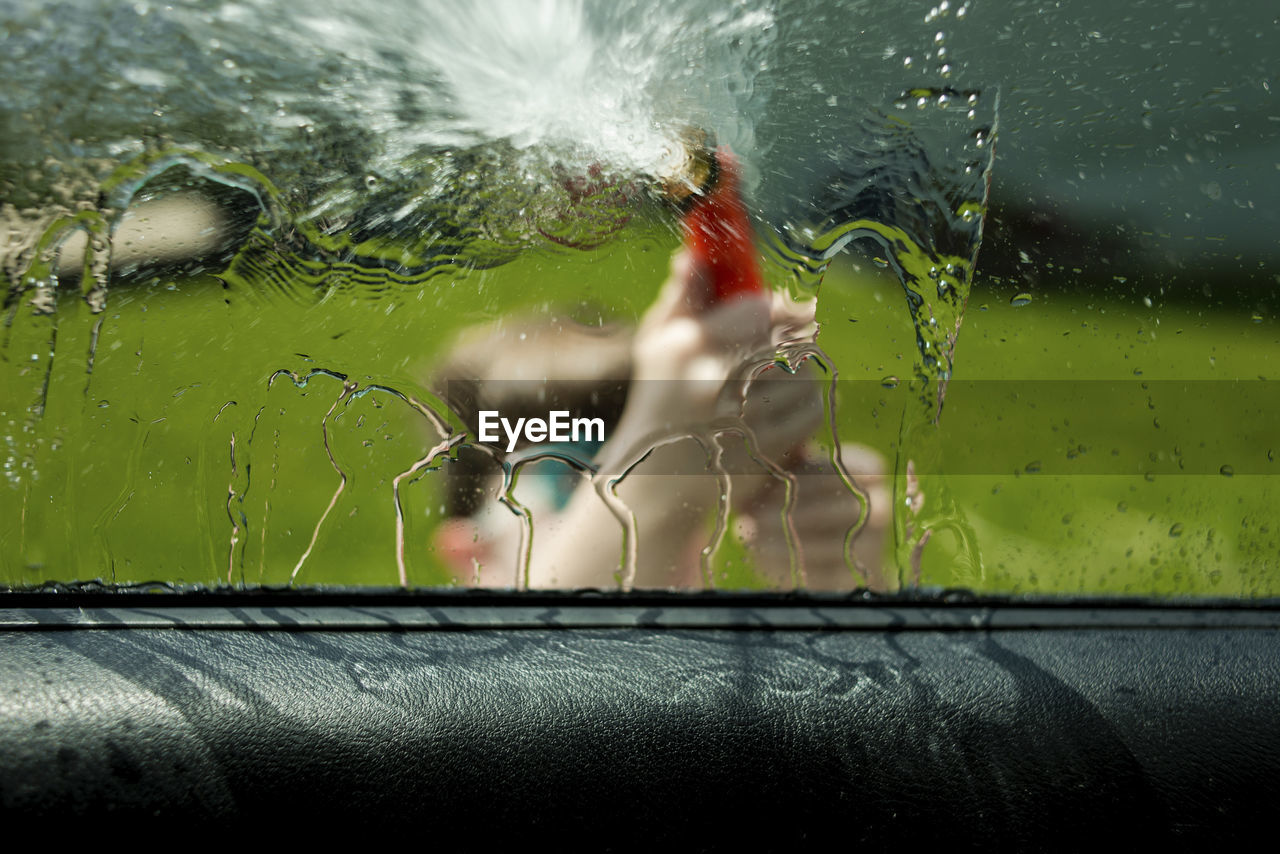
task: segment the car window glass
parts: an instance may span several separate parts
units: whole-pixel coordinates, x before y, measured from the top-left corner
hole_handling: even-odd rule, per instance
[[[808,3],[433,3],[103,2],[8,2],[0,12],[5,303],[0,351],[2,584],[23,588],[54,582],[447,587],[899,590],[961,587],[995,593],[1269,596],[1277,592],[1276,425],[1276,121],[1270,53],[1278,22],[1240,5],[1072,2]]]

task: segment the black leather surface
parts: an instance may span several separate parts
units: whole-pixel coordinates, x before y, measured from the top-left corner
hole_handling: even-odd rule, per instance
[[[1280,789],[1280,633],[1275,628],[880,631],[525,628],[455,631],[317,631],[131,628],[0,631],[0,795],[9,827],[70,816],[233,829],[260,821],[297,825],[416,829],[424,838],[460,827],[486,843],[585,842],[592,847],[784,847],[794,842],[988,849],[1078,848],[1106,841],[1213,848],[1270,828]]]

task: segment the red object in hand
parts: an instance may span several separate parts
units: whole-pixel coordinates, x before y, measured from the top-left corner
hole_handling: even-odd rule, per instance
[[[750,223],[739,191],[739,167],[737,159],[727,147],[720,147],[716,153],[717,175],[710,188],[701,195],[693,197],[692,206],[684,216],[685,244],[698,266],[709,272],[709,291],[704,298],[704,307],[709,307],[746,295],[765,293],[765,288],[755,251]]]

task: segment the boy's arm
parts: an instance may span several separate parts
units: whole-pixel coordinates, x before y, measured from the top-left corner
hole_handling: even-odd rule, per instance
[[[639,586],[697,586],[698,532],[706,530],[707,520],[719,503],[720,485],[708,472],[706,452],[694,435],[709,443],[717,418],[736,418],[742,411],[741,389],[755,363],[773,358],[775,328],[805,326],[802,308],[781,309],[781,304],[766,294],[747,294],[710,308],[700,307],[697,296],[705,291],[707,272],[687,251],[676,254],[670,278],[638,328],[634,344],[634,371],[626,408],[597,457],[599,470],[594,482],[580,485],[563,511],[548,519],[536,520],[529,586],[561,588],[607,586],[611,556],[621,555],[624,524],[597,491],[598,484],[617,481],[618,512],[635,514],[637,555],[635,583]],[[817,424],[811,418],[782,418],[757,427],[761,450],[768,455],[803,441]]]

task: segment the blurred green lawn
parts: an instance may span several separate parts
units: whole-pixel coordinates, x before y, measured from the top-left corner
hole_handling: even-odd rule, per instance
[[[1280,533],[1274,508],[1280,496],[1280,382],[1280,329],[1274,319],[1240,308],[1217,308],[1161,299],[1157,285],[1056,283],[1019,307],[1010,304],[1017,291],[993,287],[977,277],[957,346],[955,375],[939,423],[943,469],[987,470],[942,478],[976,534],[985,570],[979,577],[954,570],[953,549],[927,550],[922,582],[1012,592],[1246,596],[1274,596],[1280,589]],[[884,312],[898,312],[896,283],[883,279],[864,287],[837,274],[828,277],[823,295],[827,326],[820,338],[845,376],[909,376],[910,330]],[[858,437],[889,453],[897,437],[901,404],[889,415],[865,421]],[[957,456],[968,458],[969,465],[947,466]],[[885,395],[905,394],[905,384]],[[843,319],[843,333],[829,335]]]
[[[53,319],[19,312],[6,340],[0,388],[6,432],[7,478],[0,490],[3,580],[16,586],[78,579],[271,584],[318,584],[393,585],[396,581],[394,479],[421,458],[430,439],[423,417],[394,392],[424,400],[431,367],[460,328],[511,312],[635,320],[664,278],[672,245],[643,234],[595,253],[542,255],[464,277],[437,276],[424,282],[340,283],[300,297],[270,290],[249,272],[116,289],[100,327],[92,373],[85,371],[96,319],[69,294]],[[921,583],[999,592],[1255,596],[1280,594],[1277,466],[1266,428],[1278,404],[1268,381],[1280,377],[1280,333],[1273,318],[1162,300],[1139,283],[1042,291],[1023,307],[978,277],[960,335],[955,376],[938,428],[943,473],[924,476],[925,497],[951,495],[978,539],[983,566],[964,566],[945,532],[927,548]],[[863,442],[894,461],[915,344],[898,284],[847,258],[830,271],[820,293],[821,344],[841,373],[837,414],[843,438]],[[457,584],[429,548],[430,531],[441,517],[442,474],[430,470],[401,483],[410,582],[421,587]],[[1259,398],[1247,430],[1234,413],[1205,403],[1172,381],[1225,388],[1228,380],[1245,380],[1244,399]],[[719,584],[729,588],[758,586],[748,555],[731,537],[718,556]],[[35,422],[26,413],[44,381],[55,319],[56,336],[46,412]],[[303,375],[317,368],[340,374],[365,395],[343,395],[343,380],[324,373],[299,386],[276,371]],[[1110,390],[1105,406],[1089,402],[1085,380]],[[1000,397],[1001,389],[1051,390],[1032,399]],[[616,556],[601,555],[603,579]],[[950,458],[970,461],[948,474]]]

